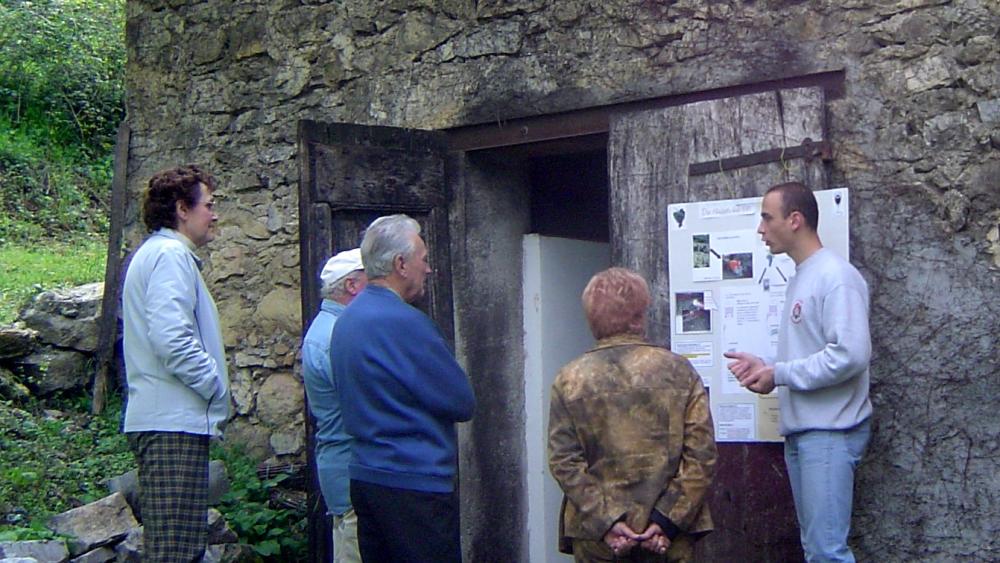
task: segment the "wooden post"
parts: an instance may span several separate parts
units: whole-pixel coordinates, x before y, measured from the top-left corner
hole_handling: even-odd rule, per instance
[[[109,374],[113,372],[113,365],[115,360],[114,345],[117,338],[122,252],[122,246],[127,180],[127,170],[131,130],[126,122],[122,122],[118,129],[115,150],[110,211],[109,237],[100,323],[96,370],[92,394],[92,414],[100,414],[105,408]]]

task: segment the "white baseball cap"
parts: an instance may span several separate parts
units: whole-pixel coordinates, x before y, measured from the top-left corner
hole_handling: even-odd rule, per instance
[[[330,258],[326,263],[320,275],[321,280],[324,285],[331,285],[343,278],[345,276],[354,271],[363,269],[361,253],[360,248],[356,248],[347,251],[343,251]]]

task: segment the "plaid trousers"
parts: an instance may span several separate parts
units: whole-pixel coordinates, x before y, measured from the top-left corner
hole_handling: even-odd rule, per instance
[[[129,444],[135,455],[138,466],[139,494],[143,527],[143,561],[149,563],[189,563],[201,561],[207,546],[208,534],[207,520],[209,444],[209,436],[174,432],[128,432]]]

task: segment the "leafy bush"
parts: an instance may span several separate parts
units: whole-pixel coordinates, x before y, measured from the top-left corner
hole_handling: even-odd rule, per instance
[[[64,237],[72,233],[106,232],[108,225],[108,198],[112,174],[112,156],[86,159],[75,148],[45,147],[38,144],[22,131],[12,129],[10,124],[0,117],[0,212],[0,240],[22,241]]]
[[[89,397],[79,394],[59,398],[43,403],[33,400],[29,404],[19,405],[0,398],[0,541],[55,539],[56,535],[44,526],[51,515],[103,498],[108,494],[103,481],[136,468],[124,434],[119,432],[122,403],[120,397],[110,396],[105,412],[95,417],[89,414]],[[255,562],[303,562],[307,551],[305,514],[294,510],[270,508],[269,502],[270,493],[287,475],[261,481],[256,474],[257,462],[238,448],[228,449],[213,445],[211,458],[224,460],[230,482],[230,492],[224,496],[218,508],[243,543],[252,549]]]
[[[126,54],[124,42],[124,0],[14,0],[0,4],[0,111],[17,129],[27,125],[33,135],[57,145],[81,144],[94,154],[103,155],[110,149],[115,129],[124,114],[124,86],[123,77]]]
[[[15,0],[0,3],[0,240],[26,241],[106,230],[115,131],[124,115],[124,0]]]
[[[307,549],[306,538],[306,521],[305,514],[293,510],[272,508],[269,503],[270,491],[288,476],[283,474],[261,482],[256,473],[257,462],[251,458],[238,446],[227,448],[213,445],[212,458],[224,460],[230,482],[230,491],[223,496],[219,509],[232,529],[236,532],[242,543],[248,545],[255,553],[258,561],[278,561],[285,562],[304,561]]]

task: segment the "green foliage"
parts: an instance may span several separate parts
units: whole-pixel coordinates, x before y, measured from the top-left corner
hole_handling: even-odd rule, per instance
[[[230,482],[230,491],[222,497],[222,502],[218,508],[242,542],[250,547],[256,555],[255,560],[263,562],[278,561],[285,562],[304,561],[306,550],[306,514],[288,509],[276,509],[269,506],[270,491],[288,476],[282,475],[263,481],[258,478],[256,472],[257,463],[238,447],[227,448],[214,446],[212,450],[212,458],[224,460]]]
[[[108,196],[111,183],[113,160],[110,155],[100,158],[86,158],[77,149],[54,146],[44,147],[23,131],[12,128],[11,124],[0,115],[0,241],[22,241],[64,236],[74,233],[106,232],[108,225]]]
[[[0,541],[15,541],[55,539],[56,535],[44,526],[52,515],[107,496],[104,480],[134,469],[134,460],[124,435],[119,432],[122,402],[119,397],[109,397],[108,406],[104,413],[96,417],[89,414],[90,402],[86,395],[70,395],[43,402],[34,401],[22,406],[0,398],[0,518]],[[224,460],[230,482],[230,492],[224,496],[218,508],[242,542],[253,550],[252,561],[260,563],[304,561],[307,553],[305,513],[287,509],[276,509],[269,506],[270,493],[286,476],[261,481],[256,474],[256,462],[239,448],[212,447],[212,458]],[[48,410],[54,408],[60,409],[60,415]]]
[[[124,0],[15,0],[0,2],[0,244],[6,239],[22,241],[68,234],[106,231],[112,164],[111,153],[118,125],[124,116]]]
[[[57,539],[59,536],[47,528],[41,519],[36,519],[24,526],[9,526],[5,527],[0,524],[0,542],[32,541]]]
[[[0,279],[0,324],[8,324],[14,321],[19,310],[36,294],[44,289],[73,286],[103,280],[107,253],[106,244],[102,239],[91,237],[68,242],[50,242],[43,244],[0,244],[0,269],[4,274]]]
[[[81,144],[95,154],[107,154],[115,130],[124,113],[124,68],[126,53],[124,43],[124,0],[14,0],[0,3],[0,112],[18,129],[23,128],[55,145]]]
[[[53,535],[43,527],[49,516],[102,498],[108,494],[102,481],[129,471],[135,465],[123,434],[118,431],[122,400],[112,396],[104,413],[96,418],[89,415],[89,401],[83,396],[73,396],[44,405],[38,402],[18,406],[9,401],[0,400],[0,514],[7,514],[7,521],[0,523],[0,542],[6,537],[21,539],[49,539]],[[54,407],[65,409],[58,414],[46,410]]]

